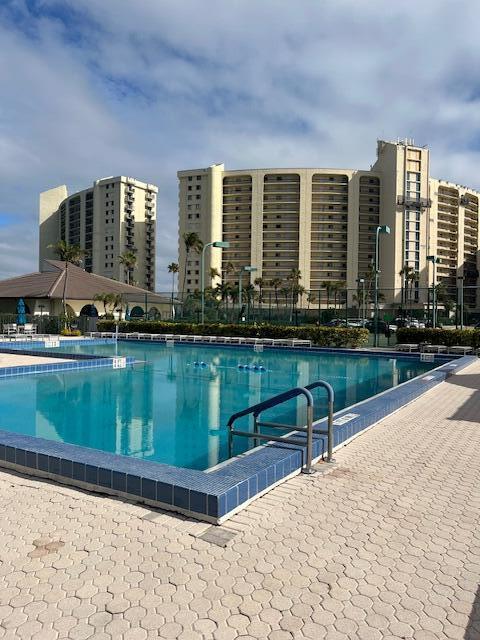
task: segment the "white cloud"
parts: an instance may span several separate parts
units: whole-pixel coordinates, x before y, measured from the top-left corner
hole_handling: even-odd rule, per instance
[[[432,148],[432,174],[480,188],[477,172],[480,120],[477,66],[480,44],[476,36],[479,19],[476,0],[429,0],[386,3],[382,0],[297,0],[247,0],[202,2],[198,0],[101,0],[38,0],[36,19],[21,2],[6,2],[20,12],[14,22],[5,7],[0,19],[2,101],[0,111],[0,211],[15,215],[22,230],[17,239],[12,226],[0,226],[0,249],[6,233],[18,254],[27,256],[14,267],[23,270],[35,269],[37,192],[65,181],[72,189],[84,187],[102,175],[127,174],[159,184],[158,287],[170,287],[165,265],[176,259],[177,205],[176,170],[224,161],[231,168],[259,166],[330,166],[367,167],[375,160],[375,138],[411,137]],[[12,254],[0,251],[0,278],[12,274]],[[26,227],[32,246],[24,251]]]

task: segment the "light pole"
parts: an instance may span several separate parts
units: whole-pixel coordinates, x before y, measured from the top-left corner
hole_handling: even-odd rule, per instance
[[[441,259],[433,255],[428,255],[426,260],[432,262],[433,268],[432,291],[432,328],[436,328],[437,312],[436,289],[436,264],[440,263]]]
[[[380,234],[390,234],[390,227],[386,225],[382,225],[377,227],[376,232],[375,255],[375,278],[374,301],[374,347],[378,346],[378,299],[379,269],[379,238]]]
[[[240,271],[239,274],[239,305],[240,313],[241,315],[242,307],[242,277],[243,273],[249,273],[256,272],[257,268],[253,266],[243,266]]]
[[[361,284],[362,286],[361,312],[362,320],[362,326],[364,325],[365,321],[365,290],[365,279],[363,278],[358,278],[357,280],[357,284]],[[360,304],[359,306],[359,316],[360,314]]]
[[[205,244],[202,249],[201,260],[201,323],[204,324],[205,316],[205,278],[204,267],[205,253],[206,249],[210,247],[217,248],[230,248],[230,243],[226,241],[213,241]]]
[[[463,330],[464,328],[464,276],[459,276],[457,279],[460,284],[460,286],[457,285],[459,296],[460,318],[460,329]]]

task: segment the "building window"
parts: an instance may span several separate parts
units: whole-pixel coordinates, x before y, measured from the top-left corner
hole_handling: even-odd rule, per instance
[[[188,176],[188,181],[192,181],[193,177],[192,179],[192,176]]]

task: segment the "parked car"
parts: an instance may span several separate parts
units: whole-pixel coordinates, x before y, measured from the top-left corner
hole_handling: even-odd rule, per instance
[[[382,320],[378,320],[377,325],[377,331],[379,334],[389,332],[394,334],[397,330],[397,326],[394,324],[389,324]],[[374,333],[375,329],[375,324],[374,320],[371,320],[366,323],[365,327],[370,331],[368,332]]]
[[[323,326],[332,327],[341,327],[341,326],[345,327],[346,323],[344,319],[335,318],[323,324],[325,325]]]

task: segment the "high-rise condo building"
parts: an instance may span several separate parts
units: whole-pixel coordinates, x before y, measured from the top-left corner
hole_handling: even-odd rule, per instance
[[[125,282],[136,283],[141,287],[153,291],[155,287],[155,236],[157,187],[128,177],[118,176],[95,181],[92,187],[68,196],[66,185],[40,193],[39,214],[39,260],[41,269],[44,260],[57,257],[49,246],[63,239],[69,244],[76,244],[87,251],[83,265],[86,271]],[[134,252],[137,259],[135,268],[129,271],[119,260],[119,256],[127,252]]]
[[[230,242],[230,248],[206,250],[206,285],[216,284],[210,277],[210,268],[217,269],[225,281],[238,282],[238,275],[243,266],[254,266],[257,270],[249,275],[252,281],[260,276],[267,284],[277,279],[284,282],[293,269],[299,269],[302,275],[301,284],[308,290],[322,290],[328,282],[341,282],[353,290],[358,287],[357,281],[373,270],[377,226],[390,226],[390,234],[382,236],[380,256],[380,288],[391,291],[388,298],[399,302],[403,283],[402,271],[406,265],[418,275],[413,294],[415,302],[422,303],[433,280],[455,286],[459,277],[464,278],[466,304],[473,307],[477,302],[475,289],[467,287],[477,284],[479,263],[479,192],[467,187],[430,177],[429,148],[416,146],[412,140],[394,142],[378,141],[376,162],[369,170],[316,168],[290,168],[226,170],[223,164],[179,172],[179,244],[180,284],[185,273],[187,293],[200,288],[200,256],[190,251],[187,262],[183,237],[185,233],[196,232],[204,243],[221,240]],[[432,256],[441,260],[435,265]]]

